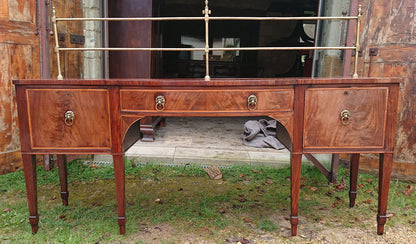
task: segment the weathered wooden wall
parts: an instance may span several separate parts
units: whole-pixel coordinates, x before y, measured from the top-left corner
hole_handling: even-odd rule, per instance
[[[35,78],[39,78],[39,59],[38,38],[34,35],[35,25],[35,8],[34,1],[30,0],[0,0],[0,70],[1,74],[0,81],[0,174],[15,170],[17,168],[21,167],[20,145],[18,123],[14,87],[12,84],[12,79]]]
[[[401,100],[399,106],[399,117],[396,136],[395,159],[398,162],[416,164],[416,54],[416,0],[364,0],[359,2],[363,5],[364,17],[363,15],[362,36],[361,40],[363,51],[363,56],[360,60],[360,74],[366,76],[403,77],[403,82],[401,89]],[[408,165],[410,169],[416,165]],[[370,52],[372,48],[375,53]]]
[[[0,174],[13,171],[21,166],[20,144],[17,111],[15,101],[15,91],[12,82],[13,79],[40,78],[39,47],[39,40],[35,32],[36,25],[35,0],[0,0],[0,70],[1,74],[0,81]],[[82,52],[63,53],[61,58],[63,73],[64,77],[69,77],[73,78],[82,77]],[[81,5],[80,0],[72,0],[70,1],[54,1],[57,13],[64,17],[82,17]],[[70,34],[83,34],[81,22],[60,24],[58,32],[64,37],[64,40],[59,42],[61,46],[76,46],[70,43]],[[57,77],[56,57],[53,50],[53,40],[50,36],[51,77]]]
[[[63,78],[83,78],[83,52],[76,51],[70,52],[60,52],[60,59]],[[82,22],[76,21],[70,21],[68,22],[58,22],[58,32],[60,37],[59,46],[62,47],[83,47],[83,45],[77,44],[72,44],[70,40],[70,34],[83,35],[83,27]],[[56,10],[57,17],[83,17],[83,13],[81,4],[81,0],[56,0],[52,2]],[[51,77],[55,79],[58,75],[58,71],[55,50],[54,52],[55,41],[53,36],[50,36],[50,51],[49,49],[50,57]]]

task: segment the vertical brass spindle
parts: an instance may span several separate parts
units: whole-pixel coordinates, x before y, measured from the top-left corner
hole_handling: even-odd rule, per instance
[[[360,48],[360,28],[362,16],[362,5],[359,5],[358,8],[357,22],[356,33],[356,37],[355,52],[355,56],[354,71],[353,78],[358,78],[357,68],[358,66],[358,59]]]
[[[209,14],[211,14],[211,10],[209,10],[208,4],[208,0],[205,0],[205,9],[201,12],[204,14],[205,20],[205,52],[206,68],[206,72],[205,81],[210,81],[209,70]]]
[[[55,43],[55,50],[57,57],[58,75],[57,79],[60,80],[64,79],[63,78],[61,71],[60,62],[59,48],[58,37],[57,26],[56,15],[56,11],[54,6],[53,8],[53,15],[52,19],[54,31]]]

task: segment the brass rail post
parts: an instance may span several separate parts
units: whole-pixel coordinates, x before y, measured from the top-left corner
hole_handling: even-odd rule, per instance
[[[362,16],[362,5],[359,5],[358,7],[357,24],[356,37],[355,50],[355,54],[354,71],[353,78],[358,78],[357,67],[358,69],[358,59],[360,48],[360,28]]]
[[[64,79],[63,78],[61,71],[60,62],[59,48],[58,37],[57,26],[56,15],[56,11],[54,6],[53,8],[53,15],[52,19],[54,31],[55,43],[55,50],[57,57],[58,75],[57,79],[60,80]]]
[[[209,14],[211,14],[211,10],[209,10],[208,3],[209,3],[208,0],[205,0],[205,9],[201,12],[204,14],[205,26],[205,54],[206,66],[206,70],[205,81],[210,81],[209,70],[209,29]]]

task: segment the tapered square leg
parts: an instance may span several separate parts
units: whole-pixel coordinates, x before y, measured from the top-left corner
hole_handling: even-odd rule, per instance
[[[125,174],[124,159],[123,155],[113,155],[114,169],[115,178],[116,192],[117,197],[118,213],[118,222],[120,230],[120,234],[124,234],[125,232],[125,226],[126,222],[125,209],[126,204],[125,203]]]
[[[29,222],[31,225],[32,233],[36,233],[38,230],[38,224],[39,220],[37,202],[37,189],[36,166],[36,159],[35,155],[27,154],[22,154],[22,158],[23,164],[27,195],[29,211]]]
[[[387,208],[388,195],[389,191],[391,176],[393,160],[393,153],[386,153],[384,154],[380,154],[379,165],[379,191],[378,204],[377,227],[377,234],[382,235],[384,231],[384,226],[387,220],[386,212]]]
[[[350,170],[350,188],[349,197],[350,207],[354,207],[357,193],[357,182],[358,178],[359,162],[360,154],[353,154],[351,155]]]
[[[69,196],[67,182],[67,167],[66,162],[67,164],[66,155],[57,155],[57,160],[59,176],[60,181],[61,193],[61,197],[63,205],[67,206],[68,204],[68,198]]]
[[[336,184],[337,182],[338,171],[339,165],[339,161],[340,157],[339,154],[332,154],[331,163],[330,180],[331,183]]]
[[[292,153],[291,156],[291,214],[290,218],[291,226],[291,232],[292,236],[297,236],[298,217],[299,195],[300,188],[300,184],[301,166],[302,154],[296,154]]]

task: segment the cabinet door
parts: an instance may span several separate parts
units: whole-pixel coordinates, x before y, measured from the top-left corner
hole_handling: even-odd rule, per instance
[[[52,148],[65,149],[98,149],[111,148],[111,134],[109,108],[109,99],[108,90],[104,89],[28,89],[26,94],[28,103],[30,134],[32,149],[48,149]],[[73,119],[68,118],[66,121],[65,114],[70,111],[73,113]]]
[[[382,87],[372,88],[364,87],[362,88],[311,88],[306,90],[305,97],[304,124],[304,148],[351,148],[383,148],[386,123],[388,92],[388,87]]]

